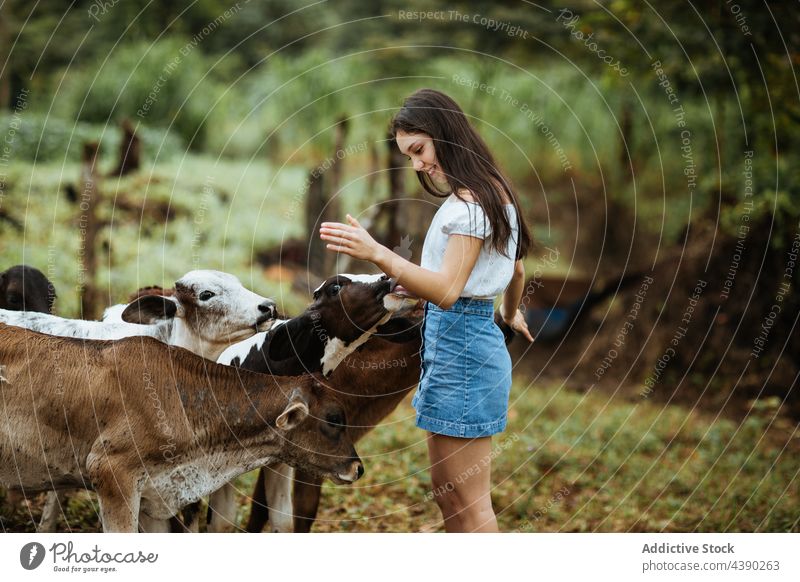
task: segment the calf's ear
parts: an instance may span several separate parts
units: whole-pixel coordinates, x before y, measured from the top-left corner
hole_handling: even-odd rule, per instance
[[[128,305],[121,315],[123,321],[130,323],[149,325],[161,321],[183,316],[182,309],[174,298],[154,295],[147,295],[139,298]]]
[[[276,421],[276,425],[279,430],[288,431],[299,425],[308,416],[309,411],[307,398],[299,388],[295,388],[284,411],[279,415]]]

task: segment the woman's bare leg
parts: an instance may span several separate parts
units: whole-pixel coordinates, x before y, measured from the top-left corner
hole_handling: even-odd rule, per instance
[[[434,498],[442,512],[447,532],[498,532],[497,521],[492,507],[490,494],[491,486],[491,437],[468,439],[429,433],[427,442],[431,464],[431,474]]]

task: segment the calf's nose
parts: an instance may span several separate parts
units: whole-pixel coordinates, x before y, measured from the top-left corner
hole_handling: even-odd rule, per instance
[[[360,458],[357,453],[350,456],[351,463],[350,465],[351,475],[353,470],[355,470],[356,480],[362,477],[365,471],[363,464]]]
[[[381,293],[391,293],[394,289],[397,284],[396,279],[384,274],[378,281],[374,284],[376,289]]]
[[[273,317],[276,315],[276,306],[275,302],[271,301],[265,301],[258,306],[259,311],[263,313],[267,314]]]

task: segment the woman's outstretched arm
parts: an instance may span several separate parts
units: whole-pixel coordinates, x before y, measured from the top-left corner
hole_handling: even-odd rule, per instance
[[[460,296],[479,257],[483,240],[475,237],[460,235],[450,235],[443,259],[441,272],[436,272],[425,269],[403,258],[375,241],[356,219],[347,214],[349,224],[335,223],[322,223],[320,230],[321,239],[328,241],[327,248],[333,251],[342,252],[358,259],[366,260],[375,264],[386,274],[393,278],[411,293],[435,304],[444,309],[450,308]]]

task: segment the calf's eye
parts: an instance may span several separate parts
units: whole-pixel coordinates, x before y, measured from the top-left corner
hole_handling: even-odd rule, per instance
[[[337,284],[335,284],[331,286],[330,291],[331,295],[336,295],[341,289],[341,285]]]
[[[216,295],[213,292],[209,291],[204,291],[200,293],[199,298],[202,301],[207,301]]]
[[[329,425],[336,426],[344,426],[344,419],[340,413],[331,413],[327,415],[326,421]]]

